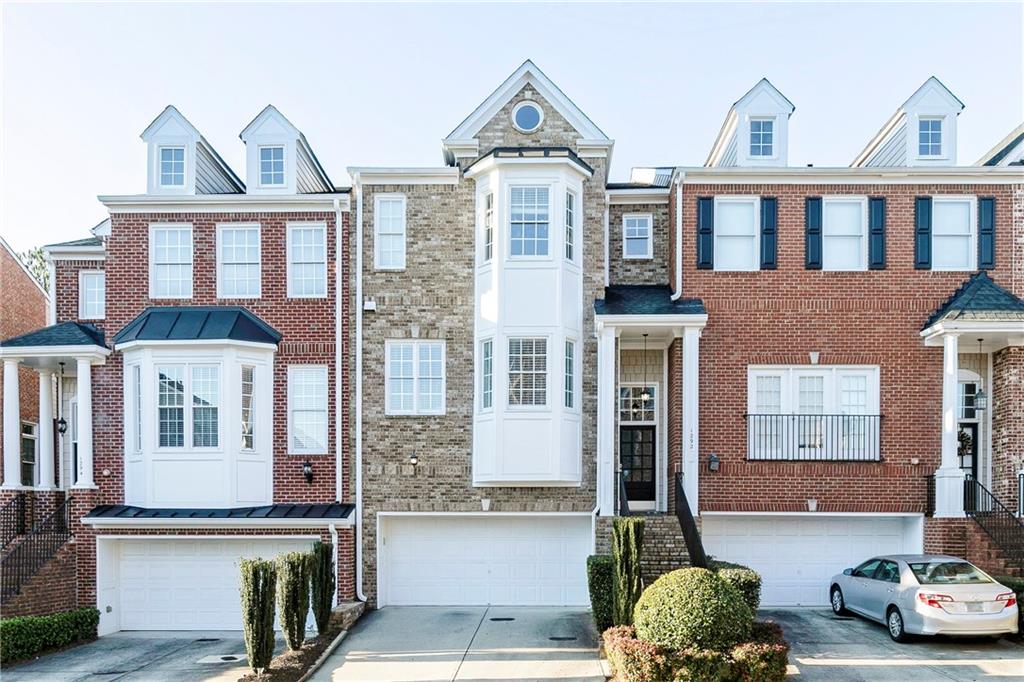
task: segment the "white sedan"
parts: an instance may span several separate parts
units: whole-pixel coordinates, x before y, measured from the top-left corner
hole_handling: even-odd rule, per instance
[[[888,555],[870,559],[833,577],[830,589],[830,603],[836,615],[850,611],[886,625],[892,640],[905,642],[909,635],[1000,635],[1018,632],[1018,607],[1015,593],[963,559],[940,555]]]

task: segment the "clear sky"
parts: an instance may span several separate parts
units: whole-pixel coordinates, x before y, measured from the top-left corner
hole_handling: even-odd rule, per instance
[[[703,162],[730,104],[765,75],[797,106],[790,125],[791,165],[846,166],[895,109],[930,75],[937,75],[967,106],[959,121],[959,163],[969,165],[1024,119],[1022,112],[1022,2],[928,3],[744,4],[310,4],[0,3],[2,18],[2,223],[0,231],[16,249],[88,236],[88,228],[106,216],[95,195],[145,191],[145,147],[138,135],[167,103],[175,103],[240,175],[245,151],[237,134],[266,103],[273,103],[304,132],[335,184],[347,184],[346,166],[441,165],[440,141],[526,58],[530,58],[616,142],[611,180],[625,179],[633,165],[698,165]]]

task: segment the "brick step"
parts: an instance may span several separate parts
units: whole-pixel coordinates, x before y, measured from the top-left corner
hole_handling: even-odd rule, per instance
[[[66,543],[19,588],[17,593],[3,599],[0,605],[5,616],[46,615],[74,608],[77,604],[76,544]]]

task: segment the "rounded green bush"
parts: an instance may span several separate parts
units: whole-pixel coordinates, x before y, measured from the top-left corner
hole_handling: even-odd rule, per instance
[[[749,639],[753,620],[753,614],[740,591],[713,572],[698,568],[688,568],[674,571],[662,576],[645,590],[637,604],[634,614],[634,623],[638,638],[672,650],[680,650],[692,647],[723,651]]]

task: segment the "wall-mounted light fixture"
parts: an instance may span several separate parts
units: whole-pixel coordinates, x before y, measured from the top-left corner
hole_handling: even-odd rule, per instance
[[[988,397],[983,388],[979,387],[974,397],[974,406],[975,410],[986,410],[988,406]],[[979,348],[979,354],[983,353],[982,347],[983,339],[979,338],[978,340]]]
[[[302,465],[302,472],[307,484],[311,484],[313,480],[313,468],[311,462],[307,459]]]
[[[409,455],[409,462],[413,467],[417,466],[419,461],[418,456],[415,450]]]
[[[715,472],[719,471],[721,464],[719,457],[715,453],[711,453],[708,460],[708,471]]]
[[[65,362],[59,362],[60,370],[60,375],[57,387],[57,411],[58,415],[57,426],[58,433],[62,435],[66,433],[68,426],[67,422],[61,414],[62,412],[62,394]]]
[[[818,501],[815,499],[807,499],[808,511],[813,512],[817,512],[817,507]]]

